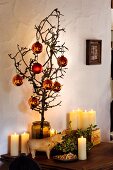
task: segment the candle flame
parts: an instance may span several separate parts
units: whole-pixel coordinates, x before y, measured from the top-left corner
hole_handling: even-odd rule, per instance
[[[79,108],[77,110],[78,112],[83,110]]]
[[[51,133],[52,132],[56,131],[54,129],[50,129]]]

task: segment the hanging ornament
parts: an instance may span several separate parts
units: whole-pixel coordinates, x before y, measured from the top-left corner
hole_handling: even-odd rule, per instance
[[[31,109],[36,108],[38,106],[39,102],[39,100],[35,97],[31,96],[28,101],[28,105],[29,104]]]
[[[41,64],[39,63],[34,63],[32,67],[32,71],[36,74],[38,74],[42,72],[43,68]]]
[[[48,79],[46,79],[43,83],[43,88],[46,90],[51,90],[52,88],[52,84],[53,86],[52,80]]]
[[[57,58],[57,62],[59,66],[64,67],[66,66],[68,61],[67,58],[62,55],[62,56]]]
[[[12,80],[12,81],[15,86],[21,86],[23,83],[23,77],[18,74],[14,76]]]
[[[42,44],[37,41],[38,42],[36,42],[32,45],[32,49],[33,53],[34,53],[38,54],[42,52],[42,48],[43,48]]]
[[[55,81],[53,85],[53,91],[55,92],[59,92],[61,89],[61,84],[59,82]]]

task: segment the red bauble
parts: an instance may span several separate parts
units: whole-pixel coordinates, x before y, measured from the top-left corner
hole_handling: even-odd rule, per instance
[[[38,74],[42,72],[43,68],[41,64],[39,63],[34,63],[32,67],[32,71],[36,74]]]
[[[12,81],[15,86],[21,86],[23,83],[23,77],[18,74],[14,76],[12,80]]]
[[[61,89],[61,84],[59,82],[55,81],[53,85],[53,91],[55,92],[59,92]]]
[[[61,57],[58,57],[57,62],[59,66],[64,67],[66,66],[68,61],[67,58],[62,55]]]
[[[52,80],[48,79],[46,79],[43,83],[43,88],[46,90],[51,90],[52,88],[52,84],[53,86]]]
[[[42,52],[42,48],[43,48],[42,44],[37,41],[38,42],[35,42],[32,46],[32,51],[37,54],[41,53]]]
[[[36,108],[39,103],[39,100],[35,97],[31,96],[28,101],[28,105],[29,104],[31,109]]]

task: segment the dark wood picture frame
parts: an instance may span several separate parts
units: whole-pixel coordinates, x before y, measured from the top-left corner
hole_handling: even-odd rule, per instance
[[[90,39],[86,40],[86,65],[92,65],[101,64],[101,52],[102,40],[90,40],[92,39],[88,40]]]
[[[111,8],[113,8],[113,0],[111,0]]]

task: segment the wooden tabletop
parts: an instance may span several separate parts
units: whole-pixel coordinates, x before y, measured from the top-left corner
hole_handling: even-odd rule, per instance
[[[45,159],[36,158],[37,162],[41,165],[42,169],[43,170],[113,170],[113,143],[102,143],[95,146],[88,152],[87,156],[87,160],[83,161],[78,160],[73,162],[59,162],[52,159],[49,160],[45,158]],[[1,161],[0,164],[0,170],[8,170],[8,165],[9,163],[5,161]]]

